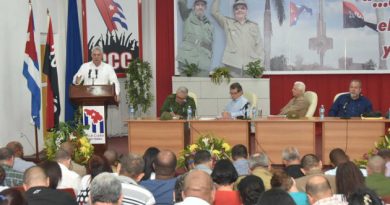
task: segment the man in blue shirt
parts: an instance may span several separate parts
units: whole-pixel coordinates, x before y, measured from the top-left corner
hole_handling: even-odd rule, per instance
[[[225,108],[225,112],[221,113],[223,118],[228,118],[245,117],[246,113],[245,113],[249,108],[249,103],[247,99],[243,96],[243,90],[240,84],[236,82],[230,85],[230,93],[232,100],[227,104]]]
[[[361,88],[362,84],[360,80],[352,80],[350,83],[349,89],[349,93],[345,94],[339,96],[333,104],[329,112],[329,116],[346,117],[360,117],[362,114],[371,112],[372,110],[372,105],[368,98],[365,97],[361,95]]]

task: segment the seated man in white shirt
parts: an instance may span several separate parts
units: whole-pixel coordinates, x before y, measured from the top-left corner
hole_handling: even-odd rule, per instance
[[[225,118],[245,118],[248,113],[247,114],[249,107],[249,103],[247,99],[243,96],[243,90],[240,84],[236,82],[230,85],[230,93],[232,100],[227,104],[225,108],[225,112],[222,113],[222,117]]]
[[[61,148],[57,151],[56,156],[56,160],[60,167],[62,176],[61,180],[59,183],[57,187],[58,189],[69,188],[73,188],[75,193],[76,194],[77,194],[80,188],[81,178],[77,173],[69,169],[71,162],[71,154],[64,150],[64,149]]]
[[[176,205],[189,205],[193,204],[202,205],[206,205],[213,204],[215,193],[213,182],[210,176],[205,172],[201,170],[193,170],[185,177],[184,181],[184,185],[182,195],[184,199],[181,203],[176,203]]]
[[[92,48],[92,52],[91,57],[92,57],[92,61],[83,64],[73,78],[73,82],[75,85],[79,85],[83,83],[83,85],[102,85],[115,84],[116,100],[118,103],[119,101],[120,85],[115,72],[112,66],[103,62],[102,63],[103,57],[103,52],[102,48],[97,46],[97,47]]]
[[[25,170],[36,165],[32,162],[30,162],[23,159],[24,152],[23,147],[21,143],[16,141],[11,141],[5,146],[10,149],[14,152],[14,154],[15,156],[13,168],[14,169],[20,172],[25,172]]]

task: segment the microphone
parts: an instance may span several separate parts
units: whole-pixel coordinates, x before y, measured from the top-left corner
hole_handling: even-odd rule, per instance
[[[248,109],[248,107],[250,104],[250,102],[248,102],[240,109],[242,110],[246,109],[244,110]]]
[[[92,70],[90,69],[89,68],[88,77],[89,78],[91,78],[91,74]]]
[[[96,80],[98,77],[98,70],[96,68],[95,73]]]
[[[343,106],[343,110],[346,111],[346,108],[349,103],[349,101],[346,101]]]
[[[242,110],[244,110],[244,118],[247,119],[248,119],[248,114],[247,109],[248,111],[248,107],[250,104],[250,102],[248,102],[243,106]]]

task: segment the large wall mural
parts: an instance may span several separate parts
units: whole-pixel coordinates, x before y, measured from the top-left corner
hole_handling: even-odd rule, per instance
[[[187,63],[197,64],[201,70],[199,76],[205,76],[219,66],[228,66],[235,76],[240,75],[240,70],[245,69],[245,64],[260,58],[268,74],[291,73],[390,73],[390,1],[350,0],[243,0],[175,0],[175,16],[176,74],[180,74],[180,68]],[[202,3],[205,4],[204,16],[202,16]],[[246,21],[239,20],[246,15]]]

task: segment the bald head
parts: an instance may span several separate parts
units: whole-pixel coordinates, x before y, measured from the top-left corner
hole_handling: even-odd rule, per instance
[[[323,176],[314,176],[310,178],[306,184],[306,193],[307,193],[311,204],[312,204],[321,199],[327,198],[332,196],[333,195],[329,181]]]
[[[156,159],[154,163],[154,166],[157,179],[158,178],[170,178],[174,176],[176,167],[177,161],[175,154],[171,151],[167,150],[163,150],[158,153]]]
[[[210,175],[203,171],[199,170],[193,170],[185,177],[184,182],[183,194],[183,198],[190,197],[195,197],[200,198],[212,204],[212,203],[214,199],[214,195],[213,182],[210,176]]]
[[[31,167],[25,171],[23,179],[23,185],[25,189],[26,190],[27,190],[32,187],[42,186],[47,187],[48,187],[49,183],[49,179],[42,168],[37,166],[32,166],[34,167]]]
[[[376,173],[383,174],[385,171],[385,161],[382,157],[378,156],[373,156],[368,160],[367,167],[368,174],[372,174]]]

